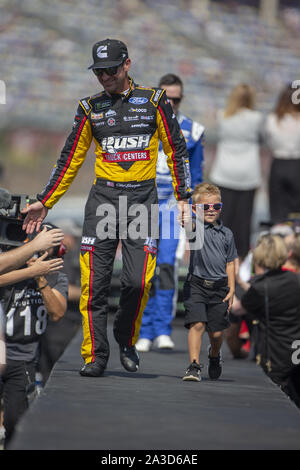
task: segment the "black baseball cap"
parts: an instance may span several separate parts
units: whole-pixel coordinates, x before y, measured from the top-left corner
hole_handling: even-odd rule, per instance
[[[128,52],[127,47],[122,41],[114,39],[105,39],[94,44],[92,51],[93,58],[94,62],[88,69],[105,68],[117,66],[123,63],[128,57]]]

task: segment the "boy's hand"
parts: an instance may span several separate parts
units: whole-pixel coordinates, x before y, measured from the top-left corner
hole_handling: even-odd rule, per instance
[[[227,302],[228,300],[228,310],[227,308],[228,313],[229,313],[232,307],[234,295],[234,291],[229,291],[225,298],[224,297],[223,302]]]

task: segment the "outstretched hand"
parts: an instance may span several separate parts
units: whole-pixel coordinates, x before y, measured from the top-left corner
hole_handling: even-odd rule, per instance
[[[24,220],[22,229],[25,230],[27,234],[31,234],[35,231],[39,231],[40,227],[48,212],[48,208],[47,208],[39,201],[38,201],[21,210],[23,214],[27,214]]]
[[[36,278],[37,277],[46,275],[50,273],[57,272],[63,268],[63,259],[61,258],[47,259],[48,255],[47,251],[38,258],[31,258],[27,263],[28,267],[32,270],[32,277]]]
[[[61,229],[57,228],[57,229],[48,230],[45,226],[42,231],[39,232],[37,236],[33,239],[31,243],[35,245],[34,246],[35,252],[38,252],[47,250],[52,247],[60,245],[64,237],[64,234]]]

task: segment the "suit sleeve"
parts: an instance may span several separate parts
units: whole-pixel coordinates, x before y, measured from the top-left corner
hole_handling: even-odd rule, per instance
[[[164,153],[167,157],[167,161],[171,174],[174,193],[177,200],[181,200],[190,198],[192,194],[190,186],[191,185],[190,180],[189,157],[187,150],[186,143],[177,120],[174,114],[171,106],[166,97],[165,92],[164,91],[158,104],[157,123],[159,137],[162,143]]]
[[[48,182],[42,193],[37,195],[37,199],[47,208],[52,208],[54,205],[67,190],[73,181],[78,171],[82,165],[92,141],[92,132],[88,116],[81,105],[79,105],[75,118],[73,128],[67,139],[60,156],[53,169]]]

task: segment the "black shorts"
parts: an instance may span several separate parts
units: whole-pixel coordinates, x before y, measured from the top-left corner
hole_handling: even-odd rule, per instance
[[[184,285],[184,295],[185,317],[184,326],[189,329],[191,323],[201,322],[206,323],[206,330],[209,332],[213,332],[222,331],[230,326],[228,310],[228,302],[223,302],[223,300],[229,292],[229,286],[224,286],[212,289],[207,288],[202,286],[196,276],[189,276]]]

